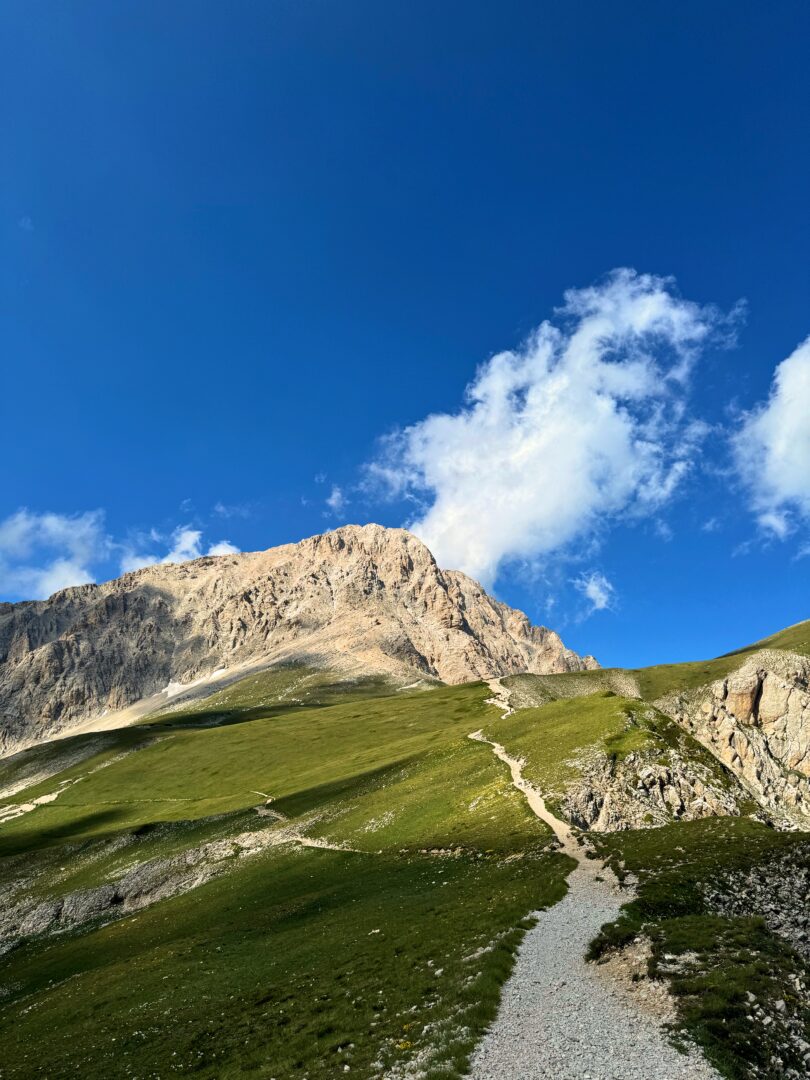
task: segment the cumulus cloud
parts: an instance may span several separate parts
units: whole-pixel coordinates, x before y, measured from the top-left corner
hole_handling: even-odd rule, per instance
[[[795,529],[798,522],[810,522],[810,336],[775,369],[768,400],[743,417],[733,439],[734,454],[739,474],[748,492],[751,506],[762,529],[777,538],[784,539]]]
[[[0,521],[0,591],[3,595],[36,599],[44,598],[63,588],[95,581],[91,565],[109,553],[112,543],[105,529],[103,512],[99,510],[73,515],[31,512],[25,507]]]
[[[612,608],[615,597],[615,588],[602,572],[592,571],[578,577],[574,582],[575,587],[588,601],[590,605],[590,613]]]
[[[716,310],[679,298],[671,280],[621,268],[593,287],[568,291],[554,321],[545,321],[518,350],[498,353],[480,367],[466,391],[466,400],[456,413],[432,415],[389,437],[369,472],[395,495],[419,498],[424,509],[408,525],[425,540],[442,566],[462,569],[490,586],[507,560],[533,560],[592,536],[609,520],[658,512],[687,474],[707,427],[687,417],[686,400],[690,372],[703,346],[732,324]]]

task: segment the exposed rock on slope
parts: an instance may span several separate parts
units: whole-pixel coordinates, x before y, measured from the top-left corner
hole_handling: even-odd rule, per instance
[[[673,749],[668,749],[663,760],[655,760],[663,755],[655,752],[637,752],[616,763],[601,754],[594,754],[591,760],[583,765],[582,780],[569,786],[560,804],[565,817],[579,828],[600,832],[656,827],[678,820],[688,821],[717,816],[740,816],[746,793],[736,784],[722,782],[718,769],[692,755],[688,759]]]
[[[769,928],[789,942],[806,960],[810,960],[810,908],[807,901],[810,894],[810,841],[801,848],[766,864],[755,866],[746,870],[729,871],[720,875],[703,890],[707,901],[714,909],[724,914],[744,917],[756,914],[763,918]]]
[[[755,654],[734,673],[699,690],[682,693],[660,703],[742,781],[761,804],[777,817],[806,826],[810,813],[810,659],[794,654],[772,650],[764,650]]]
[[[186,683],[221,668],[241,669],[297,659],[348,672],[427,673],[451,684],[518,672],[562,672],[599,666],[590,656],[583,659],[565,647],[555,632],[531,625],[525,615],[489,597],[479,585],[458,571],[441,571],[426,546],[407,531],[372,526],[349,526],[294,544],[255,553],[202,558],[185,564],[150,566],[107,583],[66,589],[45,601],[0,605],[0,750],[11,750],[68,730],[86,718],[123,708],[174,683]]]

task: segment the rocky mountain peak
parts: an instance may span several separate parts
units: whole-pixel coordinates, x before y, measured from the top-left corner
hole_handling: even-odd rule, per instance
[[[125,708],[174,684],[186,684],[225,669],[235,674],[295,660],[351,674],[383,673],[399,677],[418,675],[455,683],[521,672],[549,673],[597,667],[596,661],[568,650],[554,631],[531,624],[525,615],[490,597],[480,585],[459,571],[441,571],[426,545],[408,531],[371,524],[346,526],[305,540],[259,552],[200,558],[186,563],[149,566],[106,583],[63,590],[46,600],[0,607],[0,747],[9,750],[73,728],[89,718]]]

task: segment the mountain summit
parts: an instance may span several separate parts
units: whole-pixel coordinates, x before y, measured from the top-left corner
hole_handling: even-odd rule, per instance
[[[524,614],[488,596],[480,585],[459,571],[441,570],[427,547],[410,532],[373,525],[344,527],[303,541],[260,552],[200,558],[187,563],[149,566],[106,583],[65,589],[44,601],[0,605],[0,747],[7,751],[80,726],[86,721],[124,709],[157,693],[181,690],[190,683],[294,661],[351,674],[383,673],[398,676],[428,676],[453,684],[521,672],[550,673],[598,668],[596,660],[569,651],[554,631],[532,625]]]

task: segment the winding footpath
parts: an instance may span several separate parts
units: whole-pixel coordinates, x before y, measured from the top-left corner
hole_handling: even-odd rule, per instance
[[[549,910],[536,913],[537,923],[523,938],[512,974],[504,987],[497,1019],[474,1052],[469,1076],[474,1080],[674,1080],[721,1080],[696,1047],[684,1055],[674,1048],[657,1019],[640,1011],[623,985],[611,983],[597,965],[584,961],[585,951],[604,923],[615,920],[629,895],[621,892],[613,872],[596,859],[587,859],[567,823],[550,814],[539,792],[522,776],[522,762],[509,756],[502,745],[485,737],[479,730],[468,737],[488,745],[510,769],[513,785],[524,794],[533,813],[551,827],[564,852],[576,860],[577,866],[569,876],[567,896]],[[501,686],[493,686],[494,704],[504,705]]]

